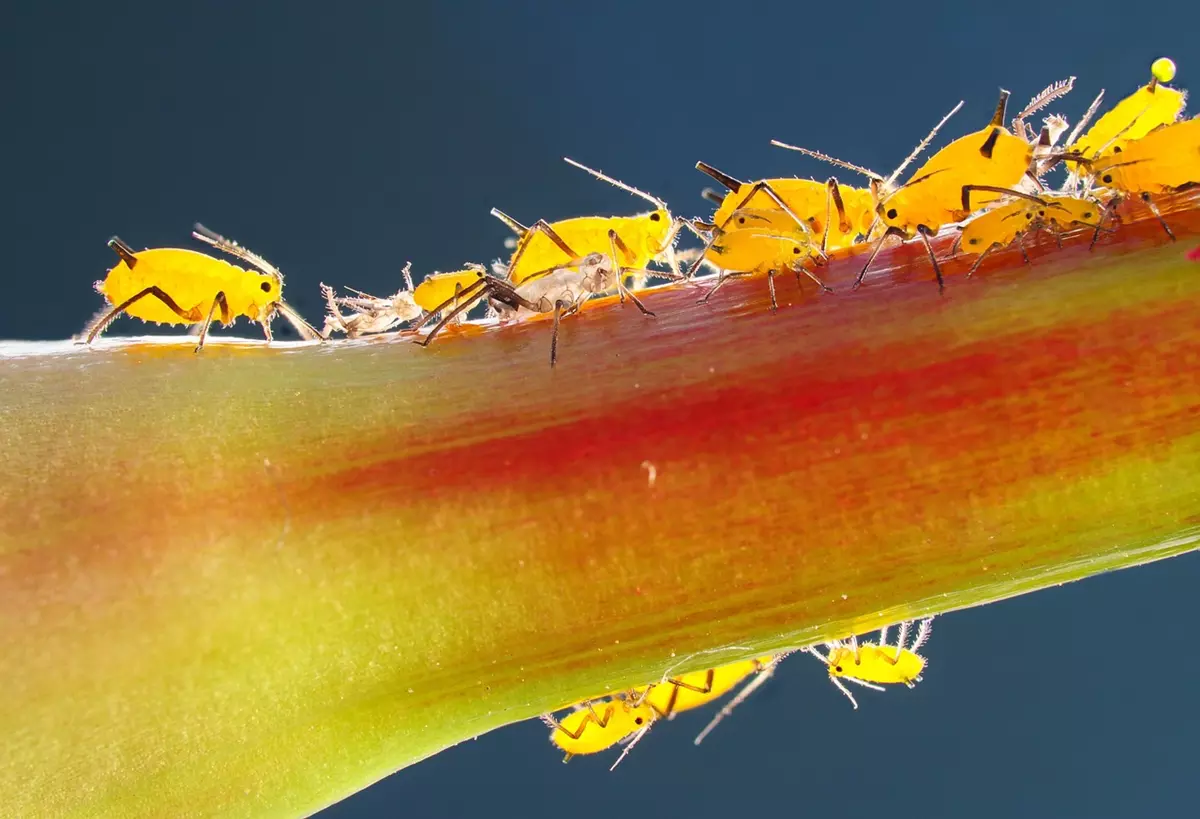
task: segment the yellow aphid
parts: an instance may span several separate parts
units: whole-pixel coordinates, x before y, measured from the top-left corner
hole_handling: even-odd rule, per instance
[[[1092,164],[1089,171],[1093,184],[1112,190],[1116,195],[1108,207],[1114,208],[1118,199],[1137,194],[1158,218],[1169,237],[1175,238],[1152,199],[1154,195],[1169,193],[1200,183],[1200,119],[1192,118],[1162,127],[1137,140],[1127,143],[1124,148],[1104,156]]]
[[[659,717],[673,719],[677,713],[701,707],[722,697],[751,675],[770,665],[774,659],[773,654],[737,662],[705,670],[674,676],[663,682],[637,688],[633,693],[643,702],[653,708]]]
[[[410,263],[406,264],[402,271],[406,287],[388,298],[375,297],[360,291],[352,290],[357,295],[348,297],[336,297],[333,289],[321,282],[320,288],[327,305],[327,315],[323,332],[328,337],[334,332],[341,332],[353,339],[361,335],[383,333],[397,325],[420,317],[424,311],[414,302]],[[353,311],[348,316],[341,311],[343,307]]]
[[[563,762],[567,762],[574,756],[601,753],[629,739],[626,753],[653,724],[655,713],[647,704],[636,704],[629,699],[612,698],[584,702],[559,721],[548,713],[541,718],[551,729],[550,742],[564,752]],[[625,754],[611,767],[617,766]]]
[[[833,292],[809,269],[809,263],[821,258],[822,254],[813,244],[811,234],[795,225],[791,217],[779,210],[742,209],[733,213],[726,222],[734,228],[715,229],[699,260],[720,270],[718,282],[700,301],[705,302],[731,278],[747,275],[764,274],[768,277],[771,310],[778,309],[774,277],[782,271],[794,272],[799,283],[801,273],[808,276],[825,292]]]
[[[871,177],[876,200],[876,212],[886,231],[879,239],[856,280],[858,287],[889,234],[906,239],[918,236],[924,244],[934,269],[940,290],[944,287],[941,271],[928,239],[943,226],[966,218],[972,210],[963,204],[967,187],[1012,189],[1032,170],[1035,146],[1009,132],[1004,121],[1009,92],[1003,90],[991,121],[985,128],[954,140],[937,152],[911,175],[907,182],[897,188],[895,183],[904,169],[923,151],[950,117],[962,107],[962,102],[946,115],[886,180],[870,171],[813,151],[796,149],[826,161],[864,173]],[[984,193],[973,199],[976,209],[998,199],[1002,194]]]
[[[479,300],[479,296],[463,302],[460,297],[487,276],[485,268],[477,264],[468,264],[462,271],[436,272],[423,279],[413,292],[413,301],[428,314],[432,314],[440,310],[455,309],[464,304],[468,305],[463,312],[468,312]]]
[[[873,690],[883,690],[884,685],[903,684],[910,688],[920,681],[927,660],[916,652],[928,640],[931,630],[932,617],[919,621],[917,633],[911,645],[905,646],[911,626],[910,622],[901,623],[897,643],[888,646],[888,628],[882,628],[878,644],[869,643],[859,644],[854,636],[848,641],[827,644],[828,654],[823,656],[816,647],[805,649],[827,666],[830,679],[857,709],[857,702],[841,680],[846,680]]]
[[[1186,104],[1186,92],[1163,85],[1175,75],[1175,64],[1166,58],[1160,58],[1151,66],[1152,76],[1150,82],[1122,100],[1097,120],[1079,140],[1074,139],[1075,133],[1086,124],[1090,117],[1086,113],[1068,140],[1067,151],[1092,160],[1121,151],[1128,143],[1143,137],[1160,127],[1177,121]],[[1077,173],[1081,172],[1076,163],[1068,161],[1068,168]],[[1089,111],[1093,113],[1103,95],[1103,90]]]
[[[592,253],[603,253],[618,261],[621,270],[615,286],[623,301],[628,292],[623,280],[630,275],[642,280],[649,275],[680,277],[674,253],[674,247],[680,228],[692,226],[685,220],[673,217],[662,200],[565,157],[568,163],[585,171],[599,179],[646,200],[655,206],[651,211],[627,217],[586,216],[567,219],[551,223],[541,220],[527,227],[495,208],[491,212],[517,234],[518,242],[508,266],[508,279],[518,286],[530,276]],[[669,274],[648,269],[652,262],[666,263],[671,269]]]
[[[1029,261],[1022,240],[1025,235],[1044,229],[1052,233],[1061,246],[1060,232],[1075,226],[1099,228],[1107,212],[1105,208],[1091,199],[1053,194],[1045,194],[1040,197],[1009,190],[1013,199],[979,215],[964,225],[956,244],[957,248],[966,255],[979,255],[968,274],[972,275],[992,250],[1006,247],[1014,242],[1019,245],[1025,262]]]
[[[789,217],[790,224],[777,225],[782,230],[807,229],[811,234],[813,243],[827,252],[851,246],[861,237],[865,238],[874,220],[874,201],[870,190],[840,185],[835,177],[831,177],[823,183],[810,179],[786,178],[765,179],[752,182],[742,182],[700,161],[696,167],[728,188],[710,222],[716,229],[728,232],[741,226],[734,217],[735,212],[747,210],[776,210]]]
[[[202,348],[213,319],[227,326],[241,315],[261,325],[268,342],[273,339],[269,324],[277,312],[283,315],[305,340],[323,339],[322,335],[304,321],[281,297],[283,282],[281,273],[265,260],[236,243],[195,224],[194,237],[247,262],[256,269],[243,269],[224,261],[191,250],[172,248],[149,249],[136,252],[116,236],[107,242],[121,260],[95,287],[113,307],[100,313],[84,330],[88,345],[121,313],[145,320],[168,324],[200,325],[197,352]]]

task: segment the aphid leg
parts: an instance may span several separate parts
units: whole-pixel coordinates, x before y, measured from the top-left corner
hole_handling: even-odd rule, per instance
[[[458,315],[467,309],[472,303],[477,295],[482,297],[493,289],[496,280],[486,277],[473,283],[463,290],[462,294],[471,293],[471,297],[458,305],[459,293],[457,286],[455,295],[445,301],[429,312],[430,316],[446,311],[445,315],[424,339],[414,340],[414,343],[427,347],[438,333]],[[448,309],[453,304],[453,309]]]
[[[1021,252],[1024,264],[1031,264],[1031,262],[1024,245],[1021,233],[1019,233],[1015,236],[1015,240]]]
[[[100,313],[85,329],[88,333],[84,343],[91,344],[98,335],[122,313],[129,307],[144,297],[151,296],[156,297],[185,321],[194,323],[196,319],[194,315],[183,311],[171,297],[157,286],[149,286],[106,312]]]
[[[219,291],[214,298],[212,304],[200,330],[198,342],[195,351],[199,352],[204,345],[209,328],[214,318],[218,305],[221,309],[221,320],[223,324],[228,324],[230,320],[229,309],[226,297],[223,291]]]
[[[1093,250],[1100,234],[1103,223],[1106,216],[1111,213],[1115,220],[1116,216],[1116,209],[1123,198],[1119,193],[1110,199],[1101,215],[1093,234],[1089,247],[1089,253]]]
[[[706,673],[704,685],[699,686],[691,684],[679,679],[673,678],[668,679],[667,682],[679,688],[683,688],[701,694],[708,694],[712,691],[715,675],[715,669],[708,669]]]
[[[889,227],[876,243],[866,263],[860,271],[856,279],[852,289],[857,289],[862,283],[867,271],[881,250],[886,239],[890,236],[898,236],[903,240],[907,238],[903,231],[893,226]]]
[[[976,260],[968,272],[966,278],[970,278],[980,266],[985,258],[997,245],[994,243],[983,251]]]
[[[879,644],[882,648],[888,644],[889,631],[889,627],[885,625],[885,626],[881,628],[879,638]]]
[[[518,269],[518,264],[529,244],[534,233],[541,233],[551,240],[556,246],[566,254],[568,260],[573,260],[580,257],[544,219],[539,219],[521,235],[517,248],[509,264],[509,270],[514,271]],[[493,216],[500,213],[493,208]]]
[[[113,236],[108,240],[107,245],[116,252],[123,262],[132,270],[138,262],[131,247],[117,236]]]
[[[411,293],[414,289],[414,284],[411,273],[411,262],[406,262],[406,263],[401,272],[405,283],[405,289]]]
[[[915,653],[927,642],[931,634],[933,616],[923,619],[918,622],[918,632],[909,650]]]
[[[273,343],[273,334],[270,325],[270,319],[273,318],[273,313],[266,321],[260,322],[268,345]]]
[[[326,301],[328,314],[324,328],[326,333],[331,333],[335,330],[339,330],[351,338],[355,337],[346,323],[345,319],[338,306],[333,289],[321,281],[319,285],[321,292]]]
[[[718,713],[694,739],[694,745],[699,745],[712,730],[760,687],[768,681],[776,669],[780,657],[757,673],[754,679],[742,687],[738,694],[723,707]]]
[[[718,280],[716,284],[706,292],[704,296],[696,301],[699,304],[707,303],[712,296],[731,279],[746,275],[746,273],[741,271],[727,271],[721,270],[718,275]]]
[[[560,319],[565,303],[561,298],[554,303],[553,320],[553,325],[551,341],[550,358],[550,366],[554,368],[556,361],[558,336],[559,332]]]
[[[770,304],[771,313],[777,312],[777,303],[775,282],[776,270],[772,268],[768,270],[768,284]]]
[[[929,240],[929,231],[924,225],[919,225],[917,231],[918,235],[925,247],[932,263],[940,293],[944,292],[944,282],[941,270]]]
[[[613,263],[616,267],[616,281],[620,300],[623,305],[626,294],[630,297],[633,302],[644,315],[651,316],[656,315],[647,309],[644,305],[633,293],[624,286],[623,279],[626,271],[633,269],[619,264],[622,257],[617,254],[618,248],[626,254],[632,257],[633,253],[613,228],[609,229],[608,234]]]
[[[856,635],[851,635],[847,641],[853,652],[855,662],[856,666],[861,664],[861,656],[860,647]]]
[[[1151,195],[1147,192],[1143,192],[1141,195],[1142,200],[1156,217],[1169,237],[1171,241],[1176,241],[1176,238],[1155,204],[1152,200]]]

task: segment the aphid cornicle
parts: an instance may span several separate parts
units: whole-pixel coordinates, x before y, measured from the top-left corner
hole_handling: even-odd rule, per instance
[[[113,307],[98,314],[85,329],[85,343],[90,344],[116,318],[123,313],[148,321],[170,324],[198,325],[200,329],[196,352],[203,348],[211,322],[216,319],[227,325],[241,315],[261,325],[268,342],[273,339],[269,324],[276,313],[282,314],[305,340],[324,340],[324,336],[308,324],[281,297],[283,282],[281,273],[263,258],[197,223],[192,234],[195,238],[242,260],[257,269],[245,269],[195,251],[175,248],[160,248],[135,251],[117,236],[107,242],[121,259],[95,287]]]
[[[1149,207],[1171,239],[1175,237],[1153,200],[1153,196],[1180,191],[1200,184],[1200,119],[1193,118],[1160,127],[1140,139],[1127,143],[1123,150],[1104,155],[1089,166],[1088,173],[1093,184],[1113,191],[1114,195],[1108,206],[1111,210],[1123,197],[1138,196]]]
[[[356,296],[346,297],[336,297],[333,289],[321,282],[320,288],[327,305],[327,315],[323,332],[328,337],[334,332],[341,332],[351,339],[361,335],[387,332],[396,325],[419,318],[424,312],[414,299],[410,264],[406,264],[402,271],[406,287],[385,300],[355,290]],[[350,315],[342,314],[343,307],[353,311]]]
[[[857,642],[857,638],[825,644],[828,652],[825,656],[815,647],[804,649],[826,665],[831,682],[849,699],[856,710],[858,706],[852,694],[840,680],[844,679],[867,688],[882,691],[885,685],[902,684],[912,689],[920,680],[927,661],[917,652],[930,637],[932,618],[919,620],[917,633],[911,645],[905,646],[912,624],[908,621],[901,623],[896,644],[888,645],[888,627],[881,630],[878,644]]]
[[[644,314],[652,315],[623,283],[628,276],[643,278],[650,275],[681,278],[673,249],[681,228],[694,229],[685,219],[673,217],[662,200],[568,158],[563,159],[599,179],[646,200],[655,206],[652,211],[627,217],[583,216],[548,223],[543,219],[528,227],[495,208],[491,212],[517,234],[518,242],[508,266],[508,278],[515,285],[520,285],[530,276],[596,252],[603,253],[618,261],[620,268],[615,287],[622,300],[629,296]],[[667,263],[670,273],[648,269],[653,262]]]
[[[502,321],[524,319],[534,315],[553,313],[550,358],[551,367],[556,363],[560,319],[577,311],[589,298],[614,288],[617,278],[612,261],[606,254],[593,253],[581,259],[572,260],[555,268],[530,274],[518,286],[508,280],[482,273],[467,288],[458,288],[442,303],[431,308],[429,314],[443,312],[443,317],[424,339],[417,342],[427,347],[446,325],[480,299],[487,298]]]
[[[588,700],[578,704],[572,712],[560,720],[547,713],[540,718],[551,728],[550,741],[565,753],[563,763],[567,762],[574,756],[601,753],[625,741],[626,749],[611,768],[617,767],[628,752],[649,729],[655,720],[655,712],[647,705],[634,703],[630,698],[608,698],[599,700]]]

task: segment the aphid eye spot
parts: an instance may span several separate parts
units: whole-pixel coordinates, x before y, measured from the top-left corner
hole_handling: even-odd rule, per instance
[[[968,244],[973,245],[979,244],[979,240],[977,238],[973,238],[968,240]]]
[[[1093,216],[1092,212],[1086,212],[1083,214],[1084,218],[1090,218]]]
[[[269,282],[263,281],[260,286],[262,291],[268,293],[271,291],[271,285]]]
[[[634,721],[636,725],[642,725],[644,721],[644,718],[640,717],[636,717]]]
[[[841,667],[840,665],[835,667],[835,671],[839,673],[843,672],[842,665]]]
[[[888,210],[886,214],[887,218],[891,219],[895,219],[897,216],[897,210],[893,208]]]
[[[1114,153],[1118,153],[1122,152],[1122,148],[1119,146],[1114,146],[1113,151]]]
[[[661,220],[661,215],[657,213],[653,213],[649,216],[651,220],[656,222]]]
[[[1106,174],[1106,175],[1102,177],[1102,181],[1106,184],[1110,184],[1112,181],[1112,177],[1110,174]]]
[[[1031,213],[1026,213],[1025,216],[1027,220],[1029,220],[1033,218],[1033,214]]]
[[[799,247],[793,247],[793,254],[799,255],[801,251]]]

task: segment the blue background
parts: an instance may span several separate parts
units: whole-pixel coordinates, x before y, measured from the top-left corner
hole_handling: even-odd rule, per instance
[[[947,134],[974,129],[990,114],[999,85],[1011,89],[1017,107],[1052,81],[1077,74],[1077,91],[1056,109],[1076,118],[1102,86],[1114,100],[1146,80],[1150,61],[1163,53],[1178,60],[1182,87],[1200,77],[1195,8],[1180,2],[1109,11],[1099,3],[993,4],[628,2],[598,3],[200,3],[6,4],[0,37],[3,279],[0,338],[62,338],[79,330],[101,304],[90,286],[115,261],[103,242],[115,232],[135,246],[196,246],[187,235],[196,219],[252,247],[286,272],[288,300],[319,322],[318,280],[384,294],[396,290],[405,260],[419,273],[500,257],[507,229],[487,214],[494,205],[524,220],[640,210],[643,205],[563,164],[566,154],[663,197],[685,216],[710,212],[697,193],[710,181],[692,167],[701,158],[739,177],[828,173],[826,168],[767,145],[771,137],[802,144],[887,172],[960,97],[968,101]],[[913,691],[863,692],[854,713],[810,658],[797,657],[698,750],[690,744],[708,714],[689,715],[654,731],[614,775],[603,760],[580,759],[564,767],[536,722],[510,727],[448,751],[330,809],[329,817],[521,815],[570,818],[770,815],[1020,817],[1193,815],[1200,661],[1194,641],[1200,557],[1188,557],[942,618],[935,626],[926,681]],[[142,324],[124,318],[112,332],[144,332]]]

